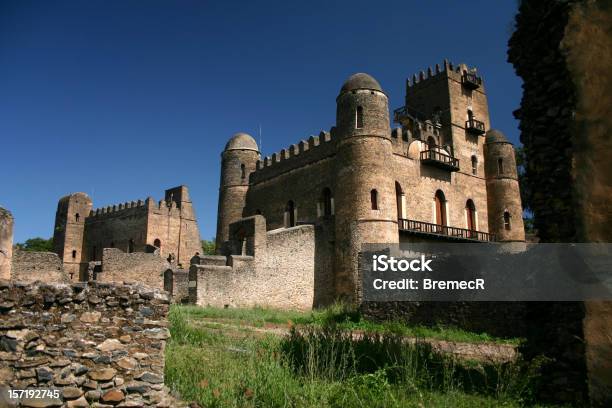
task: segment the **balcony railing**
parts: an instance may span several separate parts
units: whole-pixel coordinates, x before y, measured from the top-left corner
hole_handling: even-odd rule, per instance
[[[494,242],[495,238],[493,234],[479,231],[441,225],[407,219],[398,219],[398,227],[400,231],[404,231],[416,234],[442,238],[447,239],[465,241],[490,242]]]
[[[465,123],[465,128],[467,132],[473,134],[477,135],[481,135],[485,133],[485,124],[482,122],[472,118],[472,119],[467,120]]]
[[[462,79],[462,83],[466,88],[474,90],[475,89],[479,88],[481,84],[481,78],[480,78],[474,73],[467,72],[463,74]]]
[[[425,120],[425,115],[422,113],[408,106],[403,106],[398,108],[393,111],[393,119],[395,123],[403,123],[404,120],[410,118],[412,119]]]
[[[454,157],[440,151],[439,148],[434,148],[420,152],[420,159],[422,163],[432,165],[444,169],[451,171],[459,171],[459,160]]]

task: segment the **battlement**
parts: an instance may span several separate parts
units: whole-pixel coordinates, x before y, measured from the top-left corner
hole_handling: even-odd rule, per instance
[[[108,217],[113,217],[118,215],[122,215],[130,211],[140,209],[144,209],[155,212],[162,211],[170,212],[171,216],[179,208],[178,204],[174,201],[159,200],[157,203],[152,197],[148,197],[147,199],[127,202],[109,206],[97,208],[91,211],[88,218],[97,219]]]
[[[431,79],[445,78],[451,78],[461,82],[464,72],[472,74],[476,76],[477,80],[481,85],[483,79],[477,76],[476,75],[476,67],[469,68],[464,64],[454,64],[445,59],[442,64],[435,64],[434,68],[428,67],[426,71],[421,70],[417,75],[417,73],[413,74],[411,78],[406,79],[406,86],[407,92],[410,88],[423,86],[425,84]]]
[[[263,160],[257,160],[256,169],[251,175],[251,181],[256,182],[273,177],[291,169],[304,166],[309,163],[317,161],[333,153],[334,149],[335,133],[335,128],[333,127],[329,132],[321,131],[318,136],[311,136],[306,140],[302,140],[298,143],[264,158]]]

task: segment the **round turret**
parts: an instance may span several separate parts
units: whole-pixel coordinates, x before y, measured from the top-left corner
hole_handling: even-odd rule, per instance
[[[340,137],[346,137],[364,135],[385,137],[390,138],[388,99],[377,80],[365,73],[357,73],[348,78],[343,85],[337,98],[337,109],[336,124]]]
[[[492,129],[487,132],[484,147],[485,171],[488,205],[489,231],[495,234],[497,241],[508,242],[525,241],[525,235],[522,214],[522,209],[514,147],[499,130]]]
[[[221,171],[221,178],[219,196],[218,219],[216,241],[217,252],[222,253],[224,244],[229,238],[229,224],[242,218],[248,190],[250,174],[256,170],[257,162],[260,158],[258,146],[254,138],[246,133],[239,132],[233,135],[226,145],[222,154]]]
[[[388,100],[379,83],[367,74],[360,73],[352,76],[344,83],[337,99],[337,153],[334,161],[336,178],[334,187],[335,213],[335,275],[336,294],[350,301],[358,302],[361,297],[361,290],[358,269],[358,254],[363,243],[397,243],[399,239],[396,208],[395,183],[388,166],[393,160],[388,104]]]

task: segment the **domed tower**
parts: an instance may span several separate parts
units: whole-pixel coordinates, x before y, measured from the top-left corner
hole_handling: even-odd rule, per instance
[[[336,238],[335,287],[336,295],[358,303],[361,298],[361,284],[357,268],[358,256],[362,243],[398,243],[399,239],[396,214],[395,185],[388,168],[392,160],[392,150],[388,103],[388,98],[377,81],[366,73],[353,74],[344,84],[337,99],[337,114],[336,121],[337,153],[335,163],[336,181],[334,189],[335,204],[335,234]]]
[[[249,174],[255,170],[257,161],[261,158],[256,141],[249,135],[245,133],[236,133],[228,142],[222,154],[220,190],[219,195],[218,218],[216,240],[217,253],[223,253],[223,244],[229,239],[229,224],[242,218],[249,186]]]
[[[85,220],[89,215],[93,206],[91,198],[85,193],[77,192],[64,197],[59,200],[56,214],[53,240],[54,250],[62,259],[64,263],[64,269],[70,278],[75,281],[81,279],[87,271],[88,254],[84,253],[85,249],[84,237],[85,231]]]
[[[515,154],[513,146],[499,130],[491,130],[487,131],[484,148],[485,171],[487,195],[489,232],[494,233],[498,242],[523,242],[525,238],[522,210]]]

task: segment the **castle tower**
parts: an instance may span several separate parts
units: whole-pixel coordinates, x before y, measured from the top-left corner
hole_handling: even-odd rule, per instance
[[[406,81],[405,111],[400,109],[395,111],[394,120],[404,126],[408,117],[403,115],[403,111],[418,117],[422,120],[429,119],[439,120],[443,130],[440,136],[435,144],[451,146],[454,155],[459,161],[461,170],[469,174],[469,167],[473,156],[482,157],[485,131],[489,129],[490,125],[487,96],[482,78],[477,74],[475,68],[469,68],[464,64],[454,65],[445,60],[441,68],[437,63],[434,69],[429,68],[426,73],[422,71]],[[478,173],[482,174],[482,169],[478,169]]]
[[[71,194],[60,199],[58,203],[55,221],[54,235],[53,240],[54,250],[64,262],[64,269],[68,275],[72,280],[77,281],[87,272],[87,256],[83,253],[85,249],[84,237],[85,219],[89,216],[92,209],[92,200],[87,194],[79,192]]]
[[[249,176],[256,168],[256,164],[260,157],[256,141],[249,135],[245,133],[236,133],[228,142],[222,155],[221,172],[221,178],[219,196],[218,218],[216,240],[217,253],[223,253],[223,244],[229,239],[229,224],[237,221],[243,217],[243,210],[245,206],[247,193],[249,186]]]
[[[179,217],[178,237],[176,241],[176,251],[175,255],[177,264],[188,265],[191,258],[197,252],[201,252],[201,239],[192,202],[190,198],[189,191],[187,186],[183,185],[165,190],[165,201],[171,208],[176,207],[179,213]],[[152,228],[148,228],[147,235],[147,242],[155,246],[155,237],[149,233]],[[164,255],[166,253],[165,248],[161,248]]]
[[[484,150],[486,186],[487,192],[489,232],[494,233],[498,242],[521,242],[525,240],[525,236],[517,169],[514,149],[512,145],[499,130],[489,130],[486,135]]]
[[[357,269],[358,254],[363,243],[398,243],[399,239],[396,214],[395,186],[394,181],[387,167],[392,161],[392,148],[387,97],[376,80],[367,74],[359,73],[352,76],[344,83],[337,98],[336,132],[337,136],[337,155],[335,161],[336,182],[334,188],[334,195],[336,203],[335,224],[336,248],[335,271],[335,283],[336,295],[357,303],[361,298],[361,284]]]
[[[0,206],[0,279],[10,280],[11,276],[12,246],[13,246],[13,225],[14,221],[10,212]]]

